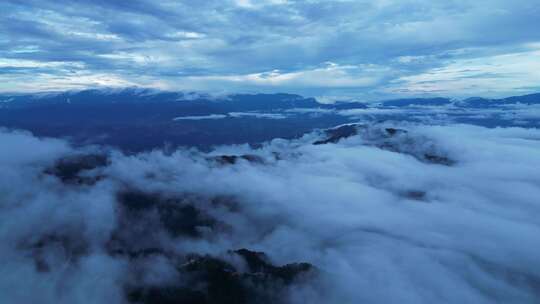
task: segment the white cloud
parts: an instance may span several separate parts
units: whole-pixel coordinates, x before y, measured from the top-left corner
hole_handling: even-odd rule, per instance
[[[55,61],[43,61],[20,59],[16,59],[0,58],[0,68],[62,68],[60,69],[73,68],[80,69],[85,67],[84,62],[77,62]]]
[[[356,136],[329,145],[311,145],[322,136],[316,132],[292,141],[277,139],[259,149],[246,146],[220,147],[210,155],[194,151],[158,151],[128,156],[114,151],[109,167],[90,174],[105,177],[95,185],[80,186],[64,184],[42,172],[56,157],[74,151],[59,141],[36,139],[27,134],[0,132],[0,141],[9,143],[0,152],[0,254],[5,275],[0,278],[0,301],[10,303],[42,302],[46,303],[101,302],[122,303],[123,285],[142,275],[175,272],[171,264],[148,259],[146,264],[120,255],[112,259],[105,249],[117,224],[116,192],[126,186],[171,195],[198,193],[203,196],[226,195],[234,198],[235,211],[196,201],[196,206],[225,222],[227,231],[216,230],[211,237],[170,239],[166,237],[142,238],[139,230],[131,244],[154,242],[154,246],[165,246],[168,255],[194,252],[218,255],[230,249],[246,247],[267,252],[274,263],[281,264],[302,261],[313,263],[321,270],[314,285],[296,286],[290,290],[293,303],[350,303],[359,301],[370,303],[451,303],[538,302],[537,279],[540,275],[536,244],[540,242],[540,228],[538,224],[540,186],[540,131],[535,129],[509,128],[490,129],[465,125],[441,126],[384,123],[371,125]],[[40,250],[52,269],[48,272],[37,273],[33,252],[24,245],[51,235],[65,236],[68,242],[79,240],[91,246],[77,260],[55,246],[43,245]],[[221,153],[249,153],[263,157],[265,164],[242,161],[230,166],[219,166],[207,158]],[[457,162],[452,167],[418,161],[423,153],[439,153]],[[408,131],[389,138],[385,128],[402,128]],[[392,152],[392,145],[402,152]]]
[[[280,5],[287,4],[287,0],[234,0],[234,3],[238,6],[242,8],[249,8],[247,9],[260,8],[269,5]]]
[[[217,114],[212,114],[210,115],[189,116],[184,116],[176,117],[173,119],[174,121],[187,120],[196,120],[215,119],[222,119],[227,117],[227,115]]]
[[[540,48],[531,45],[529,50],[521,52],[467,59],[452,60],[441,67],[432,69],[420,74],[400,77],[392,82],[396,84],[389,87],[388,92],[401,92],[405,91],[414,94],[431,93],[459,95],[466,96],[466,95],[485,94],[498,96],[501,92],[506,94],[522,90],[527,93],[532,87],[539,87],[540,71]]]
[[[91,88],[116,88],[137,86],[154,88],[159,89],[165,89],[166,85],[154,79],[143,77],[138,77],[136,81],[132,81],[124,76],[116,74],[100,73],[83,70],[77,71],[66,70],[61,74],[56,74],[40,73],[32,75],[31,79],[28,79],[28,75],[24,74],[20,75],[0,75],[0,92],[31,92],[50,91],[73,90]]]
[[[192,32],[181,31],[177,31],[166,36],[173,38],[188,39],[198,39],[206,37],[206,35],[202,33]]]
[[[200,83],[200,84],[216,82],[235,84],[242,84],[246,86],[294,87],[307,88],[318,88],[322,87],[329,88],[351,88],[372,86],[377,84],[388,70],[388,68],[375,65],[340,65],[333,63],[325,63],[323,67],[292,72],[284,72],[277,70],[259,73],[240,75],[214,76],[200,76],[186,77],[186,79],[194,84]]]
[[[281,113],[269,113],[249,112],[231,112],[227,114],[229,115],[229,116],[238,118],[247,117],[261,118],[270,119],[283,119],[287,118],[287,116]]]
[[[62,34],[76,37],[77,38],[81,38],[98,40],[107,41],[121,40],[121,39],[118,35],[105,33],[88,32],[72,31],[62,31]]]

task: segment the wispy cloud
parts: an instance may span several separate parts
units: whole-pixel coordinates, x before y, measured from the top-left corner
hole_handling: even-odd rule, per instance
[[[495,96],[513,91],[520,93],[528,92],[532,89],[540,90],[540,47],[532,44],[527,51],[475,58],[453,60],[444,66],[428,70],[420,74],[404,76],[391,81],[394,85],[390,85],[389,92],[405,92],[413,94],[433,92],[439,94],[456,94],[464,96],[483,95]]]

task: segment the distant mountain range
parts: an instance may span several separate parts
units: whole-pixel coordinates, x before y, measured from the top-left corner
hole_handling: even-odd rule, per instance
[[[436,98],[422,98],[400,99],[384,101],[381,104],[385,106],[401,107],[406,106],[436,106],[453,105],[457,107],[475,108],[494,107],[520,104],[527,105],[540,104],[540,93],[496,99],[490,99],[479,97],[474,97],[463,100],[453,100],[449,98],[444,98],[440,97]]]
[[[283,93],[269,94],[234,94],[215,97],[210,95],[192,92],[171,92],[140,88],[127,88],[123,89],[93,89],[78,91],[71,91],[52,93],[18,94],[0,94],[0,109],[35,108],[64,105],[71,108],[82,107],[86,109],[94,107],[98,108],[104,105],[130,105],[139,104],[150,109],[158,101],[163,108],[180,110],[182,114],[200,114],[223,113],[234,111],[259,111],[282,110],[298,108],[349,109],[366,108],[373,104],[389,107],[418,106],[433,106],[454,105],[460,107],[483,107],[502,106],[512,104],[540,104],[540,93],[496,99],[490,99],[479,97],[474,97],[463,100],[456,100],[441,97],[429,98],[409,98],[388,100],[377,103],[367,103],[342,101],[330,104],[320,103],[314,98],[306,98],[299,95]]]
[[[478,97],[469,98],[462,101],[457,104],[462,106],[475,107],[492,107],[510,105],[520,104],[527,105],[531,105],[540,104],[540,93],[535,93],[537,94],[532,94],[519,96],[515,96],[499,99],[489,99]]]
[[[298,108],[351,109],[366,108],[366,104],[358,103],[339,103],[332,105],[318,103],[314,98],[305,98],[298,95],[281,93],[277,94],[236,94],[219,97],[201,94],[176,92],[164,92],[145,89],[135,89],[130,88],[121,90],[87,90],[81,91],[44,94],[14,95],[0,95],[0,123],[7,121],[17,120],[20,116],[25,120],[49,122],[55,120],[85,122],[101,122],[112,121],[117,122],[139,120],[147,122],[168,120],[180,116],[189,116],[219,114],[226,114],[232,112],[288,110]]]
[[[417,109],[416,117],[424,107],[441,107],[447,109],[463,109],[473,111],[484,108],[504,108],[508,106],[540,104],[540,94],[510,97],[502,99],[471,98],[463,100],[455,100],[447,98],[419,98],[388,100],[377,103],[341,102],[330,104],[320,103],[315,99],[292,94],[235,94],[217,97],[206,94],[178,92],[168,92],[137,88],[90,90],[32,94],[0,94],[0,126],[28,130],[40,136],[67,137],[76,143],[113,145],[132,150],[143,150],[166,144],[205,147],[217,144],[255,143],[278,137],[288,138],[299,136],[316,128],[325,128],[354,120],[350,113],[393,113],[391,109]],[[375,119],[396,119],[386,115]]]

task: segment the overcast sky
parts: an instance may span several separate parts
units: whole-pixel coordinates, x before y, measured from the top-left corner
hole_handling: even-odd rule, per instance
[[[438,95],[451,97],[516,95],[540,91],[540,6],[537,0],[371,0],[300,1],[284,0],[161,1],[147,0],[118,1],[104,0],[55,1],[31,0],[3,0],[0,5],[0,91],[34,91],[76,89],[100,86],[140,86],[171,90],[191,90],[217,92],[288,92],[324,98],[339,98],[376,99],[385,97]]]

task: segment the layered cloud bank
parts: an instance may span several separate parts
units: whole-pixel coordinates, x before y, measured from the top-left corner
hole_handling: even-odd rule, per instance
[[[537,0],[479,0],[475,1],[393,0],[285,1],[209,0],[205,1],[135,0],[127,2],[86,0],[70,1],[5,0],[0,3],[0,10],[4,13],[0,19],[0,91],[31,91],[77,89],[107,86],[121,87],[135,85],[174,90],[205,90],[219,92],[274,92],[284,89],[296,93],[330,97],[337,96],[375,100],[390,96],[444,95],[462,97],[481,95],[491,97],[539,91],[540,52],[539,13]]]
[[[490,129],[468,125],[428,126],[409,123],[365,125],[347,125],[324,132],[313,132],[293,141],[276,139],[255,150],[247,146],[222,146],[207,154],[195,150],[159,151],[130,155],[95,147],[75,149],[60,140],[36,138],[27,133],[3,130],[0,135],[3,147],[0,151],[0,303],[148,303],[172,295],[183,297],[186,303],[216,303],[218,294],[222,302],[345,303],[537,303],[540,299],[540,266],[536,244],[540,244],[540,227],[538,223],[540,186],[540,130],[517,128]]]

